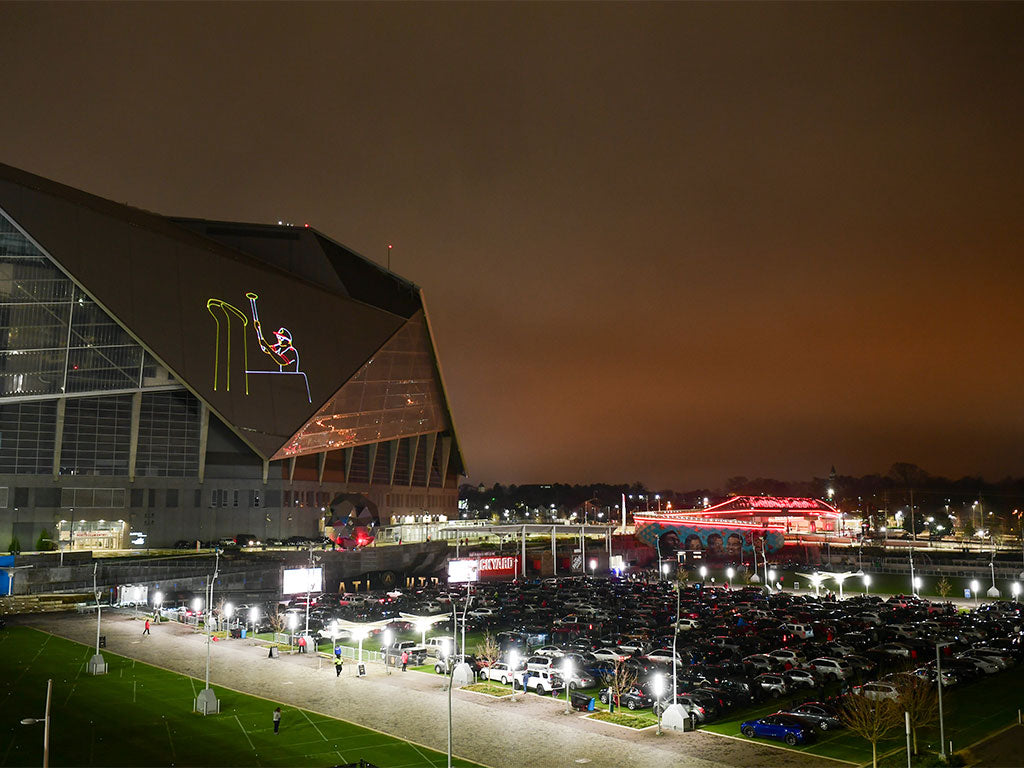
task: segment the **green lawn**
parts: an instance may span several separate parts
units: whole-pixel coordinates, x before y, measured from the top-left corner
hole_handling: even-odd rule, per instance
[[[44,711],[47,679],[53,677],[51,712],[50,764],[54,766],[330,766],[362,759],[384,768],[445,766],[446,755],[356,725],[284,705],[280,735],[273,734],[271,714],[276,703],[214,686],[223,713],[206,717],[190,712],[202,682],[104,651],[110,669],[106,676],[91,677],[84,670],[93,649],[21,626],[0,632],[0,687],[4,702],[0,716],[0,766],[37,766],[42,758],[42,725],[24,726],[18,722],[25,717],[41,717]],[[477,765],[463,760],[452,761],[462,767]]]
[[[946,740],[953,742],[954,750],[962,749],[1003,727],[1017,721],[1017,708],[1024,706],[1024,665],[984,678],[973,683],[943,690]],[[871,756],[870,744],[844,729],[819,735],[814,743],[795,749],[813,754],[860,763],[870,762]],[[728,718],[716,721],[703,726],[704,730],[730,735],[738,736],[741,722],[769,714],[784,706],[787,698],[770,704],[729,714]],[[938,751],[939,728],[937,720],[935,725],[918,731],[918,746],[921,751]],[[878,747],[879,756],[893,749],[905,750],[905,736],[902,728],[896,728]]]

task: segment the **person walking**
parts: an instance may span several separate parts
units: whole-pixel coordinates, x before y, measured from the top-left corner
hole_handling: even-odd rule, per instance
[[[401,658],[402,668],[402,672],[406,672],[409,659],[408,651],[403,651]]]
[[[301,654],[306,652],[306,635],[300,635],[298,643],[299,649],[299,653]]]
[[[150,629],[150,620],[147,618],[145,621],[144,629],[142,633],[144,635],[149,635],[151,634]]]
[[[343,668],[343,661],[340,655],[336,656],[334,661],[336,673],[336,678],[342,674]]]
[[[281,718],[281,707],[276,707],[273,713],[273,725],[275,734],[279,733],[279,730]]]

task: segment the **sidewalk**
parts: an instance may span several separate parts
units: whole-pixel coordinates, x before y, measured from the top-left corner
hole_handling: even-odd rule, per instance
[[[653,729],[637,732],[584,719],[577,713],[564,715],[564,701],[531,695],[512,701],[453,690],[454,755],[496,768],[567,768],[583,764],[597,768],[692,766],[696,768],[808,768],[822,763],[812,756],[700,732],[657,736]],[[316,654],[268,658],[266,652],[246,640],[224,640],[212,644],[211,680],[214,684],[357,723],[444,752],[447,748],[447,700],[443,677],[424,673],[395,671],[388,677],[380,664],[367,664],[367,677],[356,677],[356,663],[346,662],[343,677],[336,679],[332,664],[324,663],[320,670]],[[106,650],[204,680],[206,656],[205,635],[195,634],[190,627],[174,623],[154,625],[150,636],[142,637],[142,622],[120,613],[103,614]],[[20,616],[17,621],[91,646],[95,641],[95,618],[88,616],[56,614]]]

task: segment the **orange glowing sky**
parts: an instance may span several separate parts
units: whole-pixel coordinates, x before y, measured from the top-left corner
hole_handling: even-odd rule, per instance
[[[391,242],[393,269],[424,287],[471,482],[638,481],[661,487],[715,486],[733,474],[790,478],[883,472],[895,461],[911,461],[936,474],[1020,475],[1024,466],[1024,44],[1024,4],[426,4],[5,4],[0,21],[0,161],[113,199],[167,215],[310,224],[379,262]]]

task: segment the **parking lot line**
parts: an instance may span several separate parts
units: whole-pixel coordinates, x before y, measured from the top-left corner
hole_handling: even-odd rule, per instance
[[[701,731],[719,737],[739,741],[750,744],[755,744],[773,749],[791,752],[803,755],[810,755],[817,759],[830,761],[847,765],[859,766],[862,763],[824,756],[804,750],[800,750],[767,742],[763,740],[753,740],[743,736],[736,736],[729,734],[724,734],[708,730]]]

